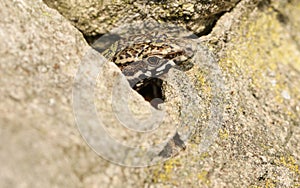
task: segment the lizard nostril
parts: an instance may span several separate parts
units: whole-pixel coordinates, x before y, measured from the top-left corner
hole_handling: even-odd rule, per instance
[[[132,88],[134,89],[141,95],[143,96],[146,101],[150,102],[150,103],[154,108],[158,109],[158,105],[162,103],[164,100],[162,85],[163,81],[161,79],[157,78],[149,78],[142,81],[142,85],[141,83],[134,84],[136,85]],[[159,98],[160,100],[157,99]]]

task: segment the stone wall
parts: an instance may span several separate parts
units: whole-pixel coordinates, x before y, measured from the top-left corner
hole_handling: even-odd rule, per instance
[[[47,1],[17,0],[1,2],[0,41],[0,86],[0,112],[1,138],[0,159],[1,163],[0,182],[1,187],[172,187],[300,187],[299,161],[300,117],[300,44],[300,22],[299,18],[300,4],[298,0],[284,1],[212,1],[210,5],[202,1],[198,1],[197,7],[210,7],[205,18],[189,6],[189,1],[178,1],[177,4],[183,2],[184,6],[192,16],[200,16],[196,21],[184,20],[178,12],[178,24],[192,30],[199,36],[199,40],[214,54],[224,77],[225,87],[223,101],[224,106],[223,121],[217,133],[218,137],[206,152],[200,154],[197,149],[201,139],[200,132],[196,132],[188,142],[187,149],[174,158],[157,165],[145,168],[131,168],[115,165],[99,157],[86,143],[79,133],[73,113],[72,98],[72,89],[75,75],[85,53],[91,50],[84,37],[97,36],[102,34],[119,23],[118,17],[125,13],[116,16],[113,7],[119,7],[121,11],[133,7],[126,20],[130,20],[135,13],[140,13],[137,20],[147,13],[147,8],[160,7],[156,11],[164,11],[167,1],[153,1],[149,4],[127,1],[115,1],[112,5],[95,1]],[[204,73],[194,71],[198,90],[204,101],[209,101],[211,90]],[[176,16],[156,17],[155,18],[176,23]],[[103,17],[99,17],[99,10],[108,11]],[[114,21],[107,19],[111,12]],[[141,12],[141,6],[146,8]],[[174,2],[170,8],[176,6]]]

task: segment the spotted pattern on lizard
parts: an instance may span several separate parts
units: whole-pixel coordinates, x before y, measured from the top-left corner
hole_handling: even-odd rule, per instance
[[[173,67],[177,67],[191,65],[190,63],[184,64],[192,58],[193,54],[192,49],[183,49],[177,41],[173,39],[169,39],[164,35],[158,35],[157,33],[153,33],[150,35],[144,35],[144,41],[140,41],[142,36],[138,36],[139,40],[137,43],[133,43],[134,39],[130,38],[122,41],[118,41],[114,44],[107,50],[102,53],[107,59],[113,62],[120,68],[122,72],[126,77],[132,88],[138,82],[148,78],[159,78],[165,74]]]

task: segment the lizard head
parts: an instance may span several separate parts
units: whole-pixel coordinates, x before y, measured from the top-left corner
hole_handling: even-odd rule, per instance
[[[191,48],[184,45],[184,43],[180,43],[173,41],[168,40],[166,41],[147,41],[142,43],[138,43],[127,46],[115,54],[115,55],[111,60],[120,67],[125,76],[131,72],[133,76],[133,73],[141,71],[140,74],[146,74],[147,70],[151,72],[151,75],[148,71],[148,76],[158,77],[168,72],[170,68],[175,66],[180,67],[191,63],[187,62],[193,57],[193,52]]]

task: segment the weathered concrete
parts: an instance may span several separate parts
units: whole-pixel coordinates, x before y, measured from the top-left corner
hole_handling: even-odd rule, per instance
[[[187,149],[176,157],[156,166],[135,169],[122,167],[107,162],[94,153],[86,144],[80,135],[75,124],[72,106],[72,87],[74,76],[85,53],[90,50],[81,33],[56,11],[49,8],[40,1],[25,0],[1,2],[0,43],[1,68],[0,109],[1,140],[0,157],[1,164],[0,181],[1,187],[130,187],[294,187],[298,187],[300,183],[299,161],[300,155],[300,115],[300,66],[299,23],[300,4],[297,0],[265,3],[242,1],[229,12],[224,14],[218,21],[210,34],[198,39],[218,57],[218,64],[224,75],[225,87],[223,123],[218,133],[218,137],[207,152],[199,154],[198,146],[201,141],[201,125],[189,142]],[[203,101],[209,102],[211,98],[211,87],[206,77],[207,73],[194,69],[189,72]],[[94,29],[99,27],[83,17],[80,23],[86,23],[83,33],[102,33]],[[71,2],[66,2],[65,7],[77,7]],[[60,4],[56,4],[59,10],[65,8]],[[74,10],[70,15],[81,15]],[[89,6],[97,1],[88,1]],[[203,113],[203,124],[207,115]],[[78,8],[86,6],[76,4]],[[177,95],[170,90],[170,95]],[[109,69],[114,73],[117,69]]]
[[[90,1],[76,0],[78,1],[71,0],[67,1],[59,0],[52,1],[44,0],[47,5],[56,9],[67,18],[80,30],[88,37],[98,36],[107,32],[123,23],[134,20],[140,20],[149,17],[162,21],[175,23],[192,31],[197,34],[203,34],[209,32],[214,25],[216,20],[224,13],[231,10],[239,0],[214,0],[210,1],[202,0],[196,2],[189,0],[145,1],[141,0],[135,1],[131,0],[127,1]]]

